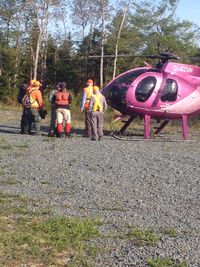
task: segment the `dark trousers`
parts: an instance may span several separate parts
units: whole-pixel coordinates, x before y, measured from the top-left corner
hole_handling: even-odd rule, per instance
[[[90,139],[92,135],[92,130],[91,127],[92,129],[91,124],[91,112],[87,111],[85,111],[85,122],[86,134]]]
[[[50,132],[54,131],[55,127],[56,119],[56,109],[55,104],[51,104],[51,116],[50,127],[49,132]]]
[[[103,136],[103,114],[104,116],[103,112],[95,111],[97,112],[92,112],[91,115],[91,119],[92,135],[92,139],[98,140],[98,138]]]
[[[21,118],[21,133],[23,133],[27,134],[31,132],[31,125],[33,120],[30,108],[24,108],[23,111]]]

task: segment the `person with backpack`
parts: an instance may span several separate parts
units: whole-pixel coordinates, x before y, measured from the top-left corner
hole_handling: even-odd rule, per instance
[[[26,94],[26,99],[27,103],[29,100],[30,104],[30,111],[31,115],[34,120],[35,126],[35,135],[41,135],[40,129],[41,125],[41,121],[40,110],[43,111],[44,111],[44,105],[42,95],[40,89],[41,84],[39,81],[35,80],[31,80]],[[29,131],[31,127],[31,125],[30,124],[29,127]]]
[[[83,112],[84,110],[85,116],[85,125],[86,137],[91,138],[92,134],[91,129],[91,112],[89,110],[89,103],[93,93],[93,81],[92,79],[88,79],[87,81],[87,85],[83,90],[83,92],[81,104],[81,112]]]
[[[104,113],[107,109],[107,103],[105,98],[101,93],[98,86],[94,86],[93,89],[93,95],[91,98],[89,105],[89,111],[91,111],[91,120],[92,132],[92,136],[91,140],[100,141],[103,135],[104,114]]]
[[[29,132],[29,121],[31,120],[30,107],[30,102],[28,103],[25,102],[25,96],[27,92],[28,86],[26,83],[22,83],[24,84],[20,84],[19,89],[19,91],[17,99],[18,103],[22,105],[23,109],[22,116],[21,115],[21,120],[20,124],[21,128],[20,134],[28,134]]]
[[[54,98],[56,110],[57,127],[57,131],[58,137],[70,137],[71,135],[71,117],[70,106],[72,99],[71,95],[67,89],[66,88],[66,83],[62,82],[61,81],[58,85],[58,90],[56,93]],[[65,121],[64,132],[64,136],[63,133],[63,121]]]

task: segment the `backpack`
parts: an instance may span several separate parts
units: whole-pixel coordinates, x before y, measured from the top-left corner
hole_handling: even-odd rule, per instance
[[[32,92],[36,90],[37,89],[33,89],[33,91],[32,89],[30,93],[30,91],[27,91],[22,100],[22,104],[25,108],[29,108],[27,109],[31,108],[31,105],[34,101],[31,96],[31,92]]]
[[[22,100],[22,104],[24,107],[29,109],[31,106],[30,94],[27,92],[24,96]]]
[[[22,104],[22,101],[26,93],[27,89],[27,84],[21,84],[19,87],[19,92],[18,93],[17,100],[19,104]]]

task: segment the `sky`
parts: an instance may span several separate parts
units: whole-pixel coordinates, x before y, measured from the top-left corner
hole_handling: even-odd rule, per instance
[[[180,0],[178,6],[176,13],[178,17],[180,17],[182,19],[186,19],[191,21],[195,23],[200,27],[200,1],[198,0]]]

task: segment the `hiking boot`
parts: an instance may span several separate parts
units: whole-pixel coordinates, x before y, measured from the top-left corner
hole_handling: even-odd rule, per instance
[[[58,133],[57,136],[59,138],[65,138],[65,134],[63,133]]]
[[[55,136],[55,132],[53,130],[48,133],[48,137],[54,137]]]
[[[65,133],[65,137],[70,138],[71,137],[71,133]]]
[[[22,130],[18,133],[23,135],[27,133],[23,130]]]

